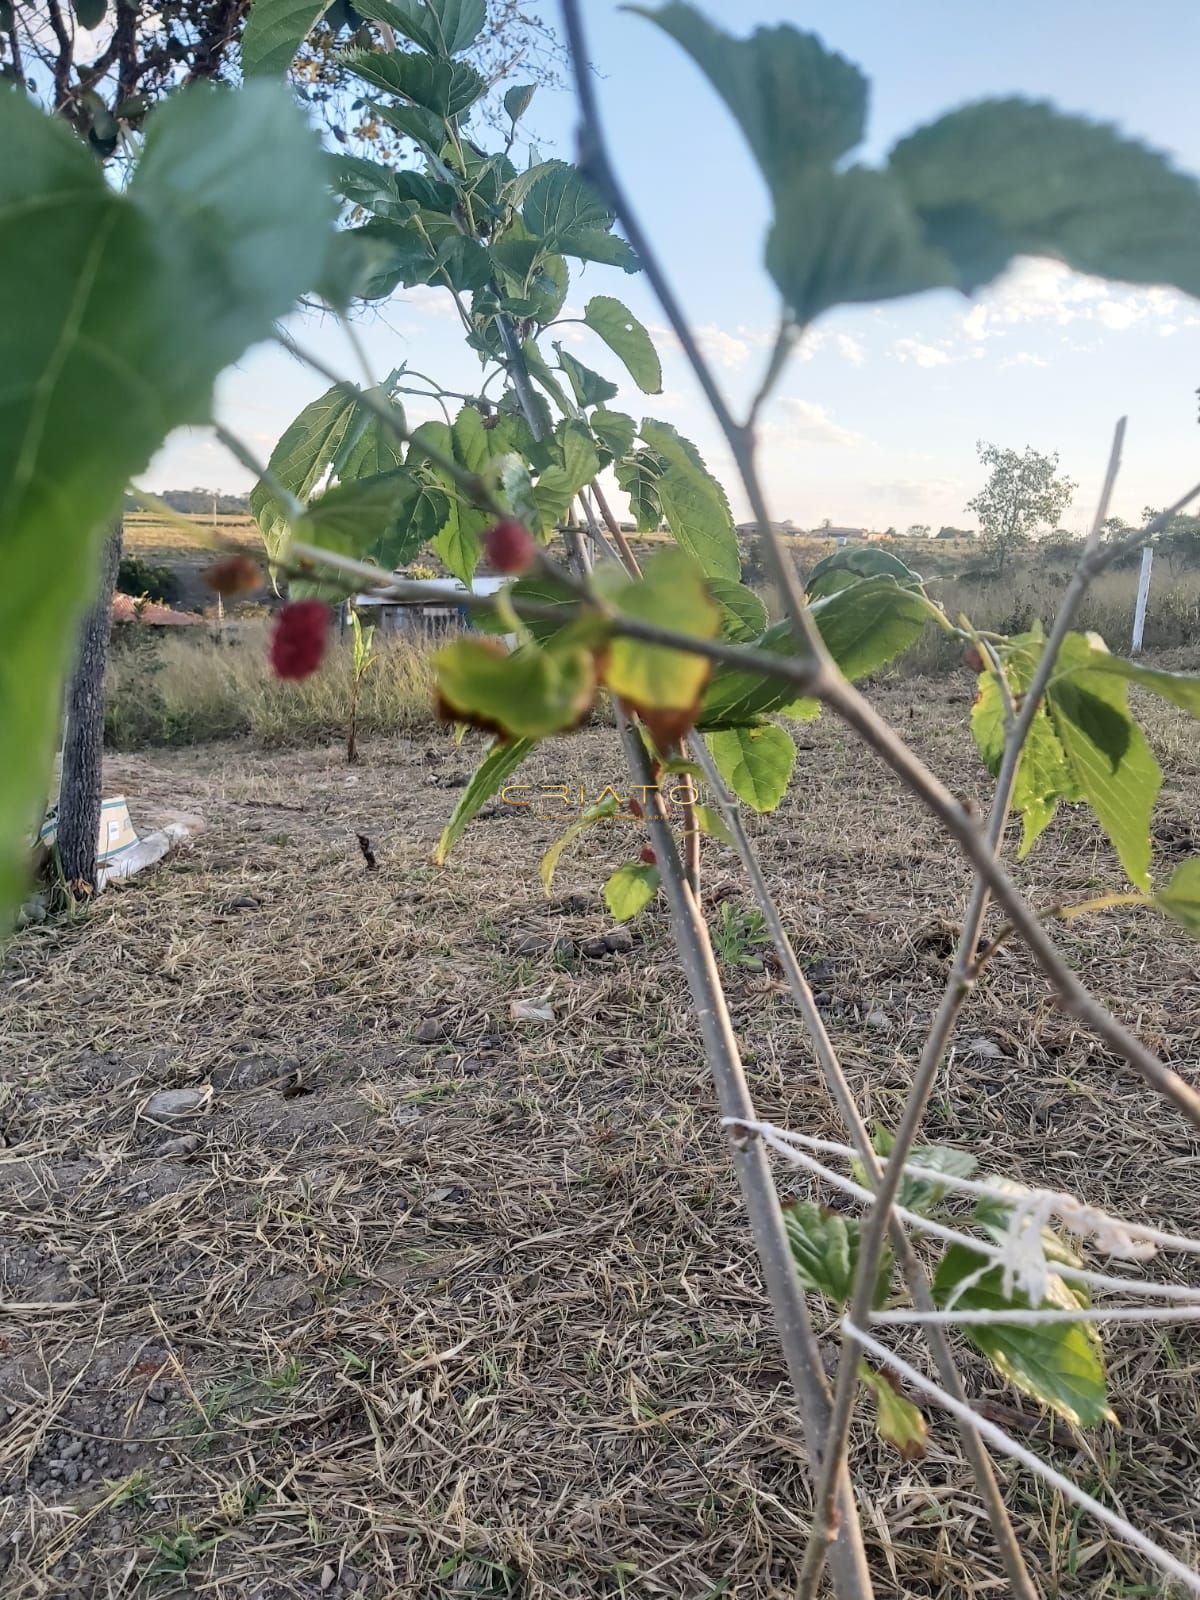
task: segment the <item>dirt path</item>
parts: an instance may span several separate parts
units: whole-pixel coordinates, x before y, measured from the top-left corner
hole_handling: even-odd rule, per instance
[[[808,1492],[781,1363],[772,1341],[662,912],[633,923],[628,948],[600,951],[612,927],[596,894],[604,872],[635,853],[631,835],[595,831],[565,857],[552,899],[537,884],[537,857],[562,826],[531,811],[493,805],[440,874],[428,855],[473,758],[440,737],[372,746],[354,773],[331,750],[270,757],[234,746],[113,760],[109,789],[205,815],[207,833],[74,926],[32,928],[12,942],[0,988],[0,1235],[0,1567],[5,1598],[195,1594],[241,1600],[318,1596],[770,1596],[787,1594],[807,1528]],[[836,726],[801,728],[803,774],[763,850],[868,1114],[894,1121],[961,909],[963,874],[940,840]],[[987,1167],[1031,1180],[1089,1174],[1090,1197],[1188,1229],[1200,1224],[1195,1143],[1052,1003],[1020,954],[1010,953],[972,1004],[930,1116],[930,1137],[971,1144]],[[1195,1536],[1200,1342],[1188,1329],[1129,1330],[1111,1339],[1114,1400],[1123,1425],[1059,1449],[1056,1459],[1185,1553]],[[867,1535],[883,1594],[997,1595],[996,1565],[948,1429],[936,1419],[927,1460],[902,1466],[859,1428]],[[707,883],[754,1088],[764,1114],[821,1132],[838,1131],[782,986],[745,935],[745,896],[729,852],[707,844]],[[1086,976],[1181,1070],[1200,1073],[1198,947],[1113,912],[1063,935]],[[1133,1593],[1142,1567],[1013,1475],[1008,1495],[1049,1588],[1064,1595]],[[919,681],[882,696],[927,758],[983,787],[964,740],[967,688]],[[1085,817],[1062,817],[1024,872],[1040,902],[1115,881],[1111,854]],[[1170,778],[1158,828],[1162,863],[1198,850],[1200,755],[1184,722],[1154,714]],[[619,772],[613,739],[597,732],[535,758],[533,781],[601,787]],[[552,1023],[510,1021],[513,1000],[548,1003]],[[975,1391],[1016,1403],[966,1357]],[[367,871],[356,834],[367,835],[380,867]]]

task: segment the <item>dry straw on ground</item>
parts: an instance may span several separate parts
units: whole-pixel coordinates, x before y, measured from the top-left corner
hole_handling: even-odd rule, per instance
[[[808,1532],[809,1492],[795,1411],[765,1312],[664,914],[634,923],[632,951],[584,955],[611,926],[595,894],[605,870],[635,853],[634,834],[596,829],[566,855],[552,899],[541,896],[535,865],[557,822],[493,803],[441,874],[428,854],[475,754],[434,733],[367,740],[362,768],[347,771],[334,748],[268,757],[236,744],[112,760],[110,787],[205,813],[208,833],[74,925],[33,928],[12,942],[0,991],[2,1291],[0,1475],[4,1598],[194,1594],[233,1600],[320,1596],[784,1597]],[[763,857],[865,1112],[894,1122],[942,977],[965,886],[961,861],[844,730],[827,719],[800,729],[802,771],[778,820],[755,826]],[[987,1170],[1074,1187],[1113,1210],[1194,1232],[1200,1223],[1195,1144],[1181,1124],[1057,1009],[1024,956],[1005,950],[972,1000],[930,1116],[929,1137],[971,1146]],[[1108,1336],[1117,1430],[1054,1429],[1053,1459],[1180,1554],[1196,1556],[1200,1339],[1191,1327],[1122,1327]],[[979,1598],[1004,1592],[985,1525],[947,1422],[935,1417],[927,1459],[904,1466],[855,1426],[869,1552],[881,1594]],[[1200,1050],[1198,948],[1159,924],[1114,911],[1065,928],[1061,939],[1090,982],[1177,1069],[1195,1074]],[[783,987],[769,969],[729,968],[735,1015],[762,1116],[820,1134],[839,1131]],[[1004,1464],[1000,1469],[1028,1557],[1051,1595],[1156,1594],[1140,1562]],[[986,781],[965,740],[970,680],[917,680],[879,696],[924,757],[978,795]],[[1064,814],[1020,873],[1038,905],[1112,884],[1113,857],[1086,815]],[[1162,868],[1199,849],[1195,726],[1146,707],[1168,777],[1155,834]],[[583,781],[592,794],[621,771],[614,738],[599,730],[540,752],[529,767],[538,782]],[[970,1391],[1033,1441],[1048,1441],[1046,1421],[964,1353]],[[711,916],[750,904],[730,853],[707,843]],[[510,1023],[512,1000],[548,1001],[554,1023]],[[368,836],[380,868],[367,871],[355,834]],[[154,1094],[188,1090],[173,1115]]]

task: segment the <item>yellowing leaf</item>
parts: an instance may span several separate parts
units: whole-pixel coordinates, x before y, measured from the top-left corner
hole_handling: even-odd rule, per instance
[[[610,690],[636,709],[661,743],[680,737],[692,726],[712,664],[704,657],[630,638],[614,637],[604,666],[604,679]],[[704,639],[717,636],[721,615],[707,590],[701,569],[682,551],[668,548],[652,557],[646,564],[643,578],[622,584],[611,597],[616,608],[624,614]]]
[[[531,643],[510,654],[491,639],[464,639],[439,651],[433,660],[438,683],[439,711],[443,718],[486,728],[514,738],[542,738],[578,724],[590,706],[596,685],[591,654],[581,649],[544,650]]]

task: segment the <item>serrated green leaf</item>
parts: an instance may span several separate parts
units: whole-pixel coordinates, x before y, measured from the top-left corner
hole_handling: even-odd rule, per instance
[[[1047,696],[1049,714],[1079,793],[1094,811],[1131,881],[1140,889],[1149,889],[1150,823],[1163,772],[1128,707],[1128,687],[1122,676],[1094,667],[1092,646],[1082,635],[1069,634],[1062,644]]]
[[[1137,283],[1170,284],[1192,295],[1200,295],[1200,187],[1192,177],[1174,170],[1165,157],[1103,125],[1062,113],[1046,103],[1013,98],[986,101],[954,111],[901,141],[892,152],[888,168],[919,213],[930,244],[953,260],[959,287],[969,292],[989,281],[1017,254],[1059,258],[1078,271]]]
[[[632,446],[636,431],[636,423],[632,417],[598,406],[591,414],[588,420],[594,434],[603,450],[611,460],[625,456]]]
[[[642,450],[614,462],[614,473],[620,488],[629,496],[630,512],[638,532],[656,531],[662,520],[662,508],[658,490],[659,481],[665,468],[661,458],[651,452]]]
[[[1086,663],[1086,671],[1109,673],[1134,683],[1188,712],[1194,717],[1200,717],[1200,675],[1175,673],[1149,668],[1109,653],[1086,640],[1091,647]],[[1061,676],[1069,676],[1080,670],[1080,666],[1062,662],[1060,657],[1051,680],[1055,682]]]
[[[569,419],[559,425],[554,438],[560,457],[539,474],[534,493],[545,527],[552,527],[565,518],[573,497],[599,473],[599,462],[594,443],[585,423],[576,419]]]
[[[890,576],[903,588],[920,588],[922,579],[899,558],[878,547],[843,547],[819,561],[809,574],[805,587],[807,597],[811,601],[824,597],[867,577]]]
[[[355,1],[355,9],[363,16],[386,24],[432,55],[450,57],[468,49],[482,31],[486,18],[485,0],[366,0],[360,5]]]
[[[834,305],[884,300],[955,283],[950,261],[927,243],[918,220],[897,183],[888,174],[861,166],[844,170],[808,168],[790,177],[777,193],[775,219],[767,241],[766,264],[794,320],[803,326]]]
[[[878,1437],[895,1447],[904,1461],[921,1459],[927,1451],[928,1427],[920,1409],[900,1394],[890,1375],[872,1368],[866,1361],[861,1361],[858,1376],[871,1392],[875,1405],[875,1427]]]
[[[301,44],[327,10],[331,0],[254,0],[247,17],[241,40],[241,58],[243,74],[247,78],[265,75],[281,76],[286,73]]]
[[[601,405],[608,400],[614,398],[618,392],[618,387],[609,380],[585,365],[556,343],[555,348],[559,363],[569,380],[577,403],[580,407]]]
[[[500,487],[514,517],[521,522],[537,537],[541,537],[543,531],[541,515],[535,496],[533,483],[527,464],[515,453],[500,458],[499,473]]]
[[[913,1164],[952,1176],[971,1178],[979,1163],[970,1152],[942,1145],[919,1145],[912,1148],[908,1160]],[[945,1196],[946,1188],[935,1179],[904,1173],[897,1194],[897,1205],[925,1215]],[[873,1131],[872,1146],[881,1157],[889,1156],[894,1144],[894,1136],[884,1126],[876,1125]],[[852,1164],[858,1182],[866,1182],[865,1169],[856,1158]]]
[[[787,1235],[798,1277],[805,1288],[822,1294],[836,1306],[844,1307],[851,1296],[861,1240],[861,1228],[857,1219],[822,1208],[811,1202],[799,1202],[783,1207]],[[890,1249],[884,1249],[871,1304],[878,1307],[887,1297],[892,1276],[893,1260]]]
[[[1109,1404],[1099,1341],[1092,1326],[1082,1322],[1050,1323],[1029,1326],[965,1323],[961,1331],[1010,1383],[1079,1427],[1116,1420]],[[977,1282],[964,1289],[953,1302],[956,1311],[1030,1309],[1030,1300],[1018,1292],[1007,1298],[1003,1292],[1001,1267],[986,1270]],[[986,1264],[987,1258],[966,1246],[952,1245],[940,1263],[932,1286],[936,1304],[945,1307],[963,1282]],[[1051,1277],[1042,1308],[1075,1310],[1080,1302],[1061,1278]]]
[[[655,898],[661,878],[656,867],[631,862],[623,866],[611,875],[604,885],[603,894],[607,908],[616,921],[624,923],[637,915]]]
[[[692,57],[737,120],[770,186],[777,187],[791,171],[809,164],[830,165],[860,143],[864,135],[869,84],[859,69],[843,57],[826,49],[817,36],[787,25],[758,29],[747,39],[737,39],[712,24],[690,5],[674,3],[657,8],[632,7],[670,34]]]
[[[745,803],[760,814],[774,810],[783,798],[790,780],[796,757],[795,743],[784,729],[771,722],[756,726],[738,727],[704,734],[716,766],[726,784]]]
[[[704,465],[697,449],[668,424],[647,417],[641,423],[641,438],[666,464],[654,487],[664,515],[678,544],[692,555],[707,575],[738,581],[741,575],[741,558],[730,508],[723,488]]]
[[[660,360],[646,329],[619,300],[608,296],[595,296],[586,305],[583,321],[602,339],[624,364],[643,393],[656,394],[662,391],[662,374]]]
[[[756,594],[741,583],[718,577],[710,577],[708,581],[709,592],[720,608],[722,637],[747,644],[756,642],[768,625],[768,614],[765,606]]]
[[[914,644],[928,622],[940,614],[920,590],[901,586],[893,576],[882,575],[861,580],[813,602],[809,610],[835,663],[851,682],[880,669]]]
[[[1195,937],[1200,937],[1200,858],[1193,858],[1178,865],[1167,884],[1154,895],[1155,903],[1170,916],[1182,925]]]
[[[619,810],[619,800],[614,796],[608,796],[585,810],[578,820],[569,827],[549,848],[542,857],[539,867],[539,876],[546,894],[550,894],[555,873],[564,850],[589,827],[600,821],[611,819]]]
[[[528,108],[536,91],[537,84],[515,85],[506,91],[503,102],[506,114],[514,124],[519,121]]]
[[[530,186],[522,207],[522,219],[530,234],[562,252],[564,239],[593,230],[605,232],[612,226],[613,214],[596,189],[572,166],[563,162],[545,163],[548,170],[542,171]]]
[[[1022,752],[1013,791],[1013,805],[1022,818],[1023,828],[1018,857],[1023,860],[1053,818],[1060,799],[1070,799],[1077,793],[1065,752],[1044,706],[1035,714]],[[1005,739],[1004,702],[997,679],[990,670],[979,675],[977,697],[971,713],[971,731],[992,777],[998,776],[1003,759]],[[1013,693],[1022,693],[1029,681],[1011,657],[1005,664]]]
[[[288,427],[269,456],[268,467],[272,480],[302,503],[308,499],[331,464],[353,424],[358,408],[357,395],[336,384],[303,409]],[[288,528],[287,507],[264,478],[250,491],[249,508],[259,526],[269,558],[278,561],[286,543]]]
[[[282,87],[258,82],[235,94],[192,88],[173,95],[148,120],[143,158],[127,189],[108,184],[94,158],[65,128],[16,91],[0,92],[0,291],[11,312],[0,319],[0,519],[5,558],[0,615],[0,919],[27,873],[27,839],[44,802],[63,679],[78,622],[93,592],[102,544],[128,479],[142,472],[170,428],[209,420],[214,379],[315,283],[325,257],[332,215],[318,143]]]
[[[470,823],[490,798],[502,790],[507,781],[536,746],[536,741],[531,738],[509,741],[498,740],[493,743],[462,793],[440,838],[434,857],[435,864],[441,866]]]
[[[472,67],[463,62],[434,59],[420,51],[356,50],[345,51],[337,59],[338,64],[354,76],[387,93],[399,96],[421,109],[441,118],[461,115],[486,92],[486,82]]]

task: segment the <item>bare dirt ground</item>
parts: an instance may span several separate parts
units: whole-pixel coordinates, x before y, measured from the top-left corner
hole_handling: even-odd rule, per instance
[[[596,953],[611,926],[596,893],[606,871],[637,851],[631,834],[595,830],[569,852],[548,900],[535,873],[556,821],[493,804],[441,873],[428,855],[475,755],[433,732],[421,740],[372,741],[355,772],[332,749],[271,757],[234,745],[111,761],[109,790],[205,814],[206,835],[74,924],[30,928],[10,945],[0,993],[0,1236],[0,1590],[6,1598],[193,1594],[243,1600],[320,1596],[767,1597],[790,1594],[810,1518],[798,1424],[764,1306],[663,912],[632,923],[630,948]],[[781,816],[755,832],[866,1112],[894,1124],[964,902],[964,872],[943,840],[840,728],[827,719],[800,729],[802,770]],[[1067,1185],[1134,1216],[1200,1230],[1197,1146],[1177,1119],[1059,1010],[1022,954],[1006,951],[972,1000],[931,1110],[929,1136],[973,1147],[987,1170]],[[964,1350],[969,1387],[1075,1476],[1185,1557],[1197,1556],[1200,1342],[1193,1327],[1118,1327],[1108,1338],[1116,1429],[1054,1432]],[[935,1416],[927,1459],[905,1466],[855,1426],[866,1535],[881,1595],[1000,1596],[1006,1591],[949,1425]],[[1198,948],[1160,923],[1115,910],[1068,927],[1061,940],[1093,986],[1180,1071],[1200,1079]],[[736,1020],[762,1114],[819,1133],[841,1133],[785,991],[768,966],[728,968]],[[1161,1594],[1145,1565],[1031,1479],[1000,1468],[1028,1556],[1051,1596]],[[969,794],[987,791],[965,733],[970,683],[917,680],[877,696],[925,757]],[[1193,723],[1150,707],[1147,717],[1168,777],[1157,821],[1160,869],[1200,848],[1200,755]],[[1087,816],[1064,814],[1020,873],[1040,905],[1114,885],[1120,869]],[[595,730],[536,758],[537,780],[620,784],[615,739]],[[749,904],[730,852],[705,843],[708,904]],[[515,998],[552,1005],[553,1023],[510,1022]],[[368,835],[380,868],[367,872],[356,833]]]

